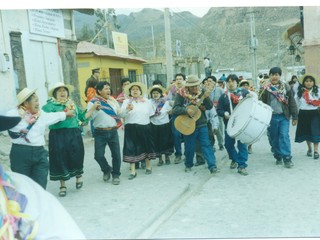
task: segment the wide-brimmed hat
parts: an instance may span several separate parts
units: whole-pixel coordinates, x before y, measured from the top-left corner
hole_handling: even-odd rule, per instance
[[[189,75],[191,76],[188,76],[186,81],[184,85],[186,86],[184,87],[188,87],[200,85],[201,81],[194,75]]]
[[[17,94],[18,106],[25,102],[29,97],[35,93],[37,89],[34,89],[32,90],[28,88],[25,88],[22,90]]]
[[[49,97],[53,97],[53,93],[55,89],[62,87],[64,87],[68,89],[69,93],[70,94],[74,89],[75,88],[71,85],[65,85],[65,84],[61,82],[58,82],[54,83],[52,88],[49,90],[48,95]]]
[[[131,95],[130,94],[130,91],[131,87],[136,86],[140,87],[141,91],[142,91],[141,95],[142,95],[146,94],[147,90],[146,84],[145,86],[143,83],[139,82],[133,82],[129,84],[130,85],[125,86],[124,91],[127,96]]]
[[[240,87],[244,84],[247,83],[250,87],[250,84],[248,80],[244,79],[242,79],[239,84],[239,88]]]
[[[319,83],[319,81],[314,75],[310,74],[306,74],[302,75],[299,79],[299,83],[302,85],[304,79],[308,77],[311,77],[315,79],[315,84],[318,85]]]
[[[148,94],[151,95],[152,91],[158,89],[156,90],[160,90],[162,93],[163,95],[166,91],[167,90],[160,85],[154,85],[148,90]]]
[[[10,129],[17,125],[21,120],[21,117],[1,116],[0,117],[0,131],[2,131]]]

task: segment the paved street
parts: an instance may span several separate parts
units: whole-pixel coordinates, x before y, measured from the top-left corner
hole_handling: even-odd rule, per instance
[[[293,143],[295,127],[291,127],[291,140],[295,165],[293,169],[287,169],[282,166],[275,165],[275,161],[272,156],[266,134],[258,142],[253,145],[253,154],[249,155],[249,176],[241,176],[234,170],[229,169],[229,161],[225,151],[217,151],[216,155],[221,172],[214,176],[210,175],[208,170],[205,166],[193,167],[193,171],[185,174],[183,163],[175,165],[156,166],[157,161],[153,161],[153,171],[151,175],[145,175],[143,170],[138,170],[138,177],[133,180],[128,180],[129,170],[129,164],[122,163],[121,185],[116,186],[102,180],[102,174],[97,164],[93,158],[93,140],[85,138],[86,153],[85,162],[84,187],[80,190],[76,190],[74,180],[67,182],[68,194],[65,198],[58,198],[74,218],[89,239],[160,238],[190,238],[287,237],[320,237],[320,223],[320,161],[306,157],[306,144]],[[48,185],[48,191],[57,196],[59,183],[50,181]],[[123,136],[123,131],[119,129],[119,134],[122,142]]]

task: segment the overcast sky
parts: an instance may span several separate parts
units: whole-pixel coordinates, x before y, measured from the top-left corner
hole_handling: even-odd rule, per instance
[[[180,7],[182,8],[170,8],[171,11],[176,12],[188,11],[195,15],[196,16],[201,17],[205,15],[208,11],[209,9],[208,7],[202,8],[191,7],[189,8],[184,8]],[[119,14],[123,14],[128,15],[132,12],[137,12],[142,10],[144,8],[115,8],[117,16]],[[163,8],[155,8],[163,11],[165,9]],[[152,8],[151,6],[150,8]]]
[[[260,6],[301,6],[299,5],[308,6],[319,6],[319,0],[281,0],[283,1],[275,0],[262,1],[252,0],[225,0],[221,1],[207,0],[184,1],[164,0],[156,1],[158,0],[116,0],[112,1],[94,0],[64,0],[44,1],[32,0],[28,1],[14,0],[0,0],[0,9],[35,9],[80,8],[119,8],[134,9],[134,11],[138,11],[142,8],[158,8],[162,9],[167,6],[171,9],[187,9],[195,15],[199,16],[199,17],[204,15],[210,7],[237,7]]]

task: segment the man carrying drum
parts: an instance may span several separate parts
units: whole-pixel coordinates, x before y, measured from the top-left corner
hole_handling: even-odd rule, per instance
[[[224,117],[225,131],[225,147],[228,153],[229,158],[231,161],[230,168],[233,169],[238,168],[238,173],[244,176],[248,175],[246,170],[248,157],[248,148],[247,144],[245,144],[238,140],[237,143],[237,150],[235,147],[236,140],[230,137],[226,131],[227,127],[228,121],[233,110],[239,102],[239,101],[245,97],[249,94],[248,90],[244,88],[238,88],[237,85],[239,80],[237,75],[231,74],[227,77],[226,84],[227,89],[225,92],[219,99],[217,108],[217,112],[219,116]]]

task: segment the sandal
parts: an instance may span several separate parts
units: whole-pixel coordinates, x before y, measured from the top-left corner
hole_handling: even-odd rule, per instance
[[[319,153],[318,152],[314,152],[314,159],[318,159],[319,157]]]
[[[79,178],[80,180],[82,176],[80,175],[81,176],[76,176],[76,180],[77,178],[76,183],[76,189],[81,189],[83,185],[83,181],[79,181]]]
[[[62,186],[60,187],[59,196],[61,197],[65,197],[67,194],[67,187],[66,186]]]

